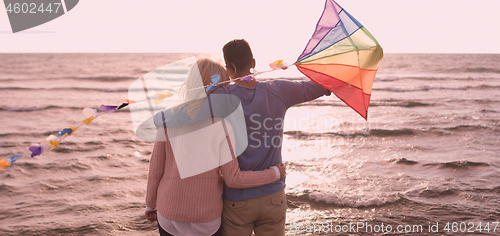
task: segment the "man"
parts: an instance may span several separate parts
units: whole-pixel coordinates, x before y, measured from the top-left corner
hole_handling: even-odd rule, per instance
[[[281,148],[283,137],[283,121],[287,109],[294,105],[312,100],[325,95],[330,95],[329,91],[311,81],[299,82],[280,80],[269,82],[258,82],[254,79],[248,82],[236,80],[235,84],[217,89],[213,94],[230,94],[239,98],[243,109],[248,138],[248,147],[238,158],[240,170],[264,170],[282,161]],[[225,186],[224,197],[224,207],[222,215],[222,234],[229,236],[250,236],[254,230],[256,236],[274,236],[285,235],[285,219],[287,207],[285,192],[285,178],[279,181],[259,187],[244,189],[235,189]],[[249,45],[244,39],[229,41],[223,48],[224,57],[228,73],[233,80],[251,74],[250,69],[255,67],[255,61]]]

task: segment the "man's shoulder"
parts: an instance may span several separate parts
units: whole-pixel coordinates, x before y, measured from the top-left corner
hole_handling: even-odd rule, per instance
[[[264,86],[266,90],[280,97],[284,94],[288,93],[288,92],[297,90],[298,89],[302,88],[303,85],[301,81],[296,81],[280,79],[280,80],[267,81]]]
[[[266,82],[266,87],[270,89],[275,89],[291,87],[297,86],[301,86],[300,83],[305,81],[299,81],[284,79],[277,79],[279,80],[274,80]]]
[[[280,97],[279,94],[295,88],[296,87],[301,87],[302,85],[299,81],[286,80],[279,80],[263,81],[257,81],[254,88],[249,88],[235,84],[233,84],[226,86],[220,87],[213,92],[213,94],[232,94],[237,96],[238,92],[244,92],[249,89],[253,90],[257,93],[267,92]]]

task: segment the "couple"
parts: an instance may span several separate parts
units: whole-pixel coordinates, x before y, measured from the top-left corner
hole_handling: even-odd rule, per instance
[[[283,137],[283,122],[286,110],[294,105],[315,99],[324,95],[330,95],[329,91],[311,81],[299,82],[280,80],[269,82],[258,82],[254,79],[247,82],[236,80],[235,84],[229,85],[229,78],[235,79],[250,75],[250,69],[255,67],[255,61],[249,45],[245,40],[232,40],[223,47],[223,51],[226,68],[208,59],[203,59],[196,62],[201,78],[199,84],[189,79],[193,77],[190,71],[184,85],[184,99],[189,101],[171,109],[169,114],[176,116],[183,113],[182,126],[172,124],[169,116],[165,117],[166,112],[160,112],[162,122],[155,122],[158,128],[157,140],[151,157],[146,198],[146,218],[151,221],[158,220],[160,235],[215,235],[234,236],[267,235],[274,236],[285,235],[285,218],[287,207],[285,192],[285,171],[281,155],[281,144]],[[243,114],[240,121],[243,125],[239,126],[234,122],[230,122],[213,112],[213,107],[225,102],[213,98],[218,95],[230,95],[238,98]],[[204,172],[187,173],[186,166],[180,159],[180,155],[191,159],[195,156],[202,161],[190,161],[191,170],[215,161],[214,168]],[[243,128],[248,146],[238,153],[238,129]],[[194,93],[204,86],[208,89],[202,91],[208,99],[202,98]],[[206,106],[208,100],[210,112],[201,112]],[[203,135],[188,135],[203,129]],[[221,80],[213,80],[215,74]]]

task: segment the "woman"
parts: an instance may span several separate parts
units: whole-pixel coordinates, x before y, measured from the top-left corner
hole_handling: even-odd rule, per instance
[[[180,127],[158,129],[158,140],[167,140],[155,142],[150,164],[146,197],[146,218],[151,221],[158,220],[160,235],[220,235],[221,216],[223,204],[222,194],[223,190],[222,178],[230,188],[250,188],[271,183],[284,177],[285,171],[282,162],[264,171],[241,171],[234,153],[235,141],[232,124],[219,117],[211,117],[211,119],[206,119]],[[207,59],[200,59],[191,69],[181,91],[184,96],[180,98],[184,103],[170,110],[177,112],[183,112],[193,119],[200,111],[203,104],[207,102],[206,96],[219,87],[228,85],[229,77],[224,68],[219,64]],[[217,85],[213,83],[212,79],[214,75],[219,75],[220,80]],[[206,168],[215,165],[216,168]]]

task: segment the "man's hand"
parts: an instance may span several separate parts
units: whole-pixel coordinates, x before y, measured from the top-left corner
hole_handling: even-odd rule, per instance
[[[157,220],[157,211],[155,210],[153,211],[145,211],[145,215],[148,221],[149,220],[151,222],[153,222]]]
[[[284,164],[283,163],[279,163],[275,165],[279,170],[280,174],[280,179],[283,179],[286,175],[286,168]]]

